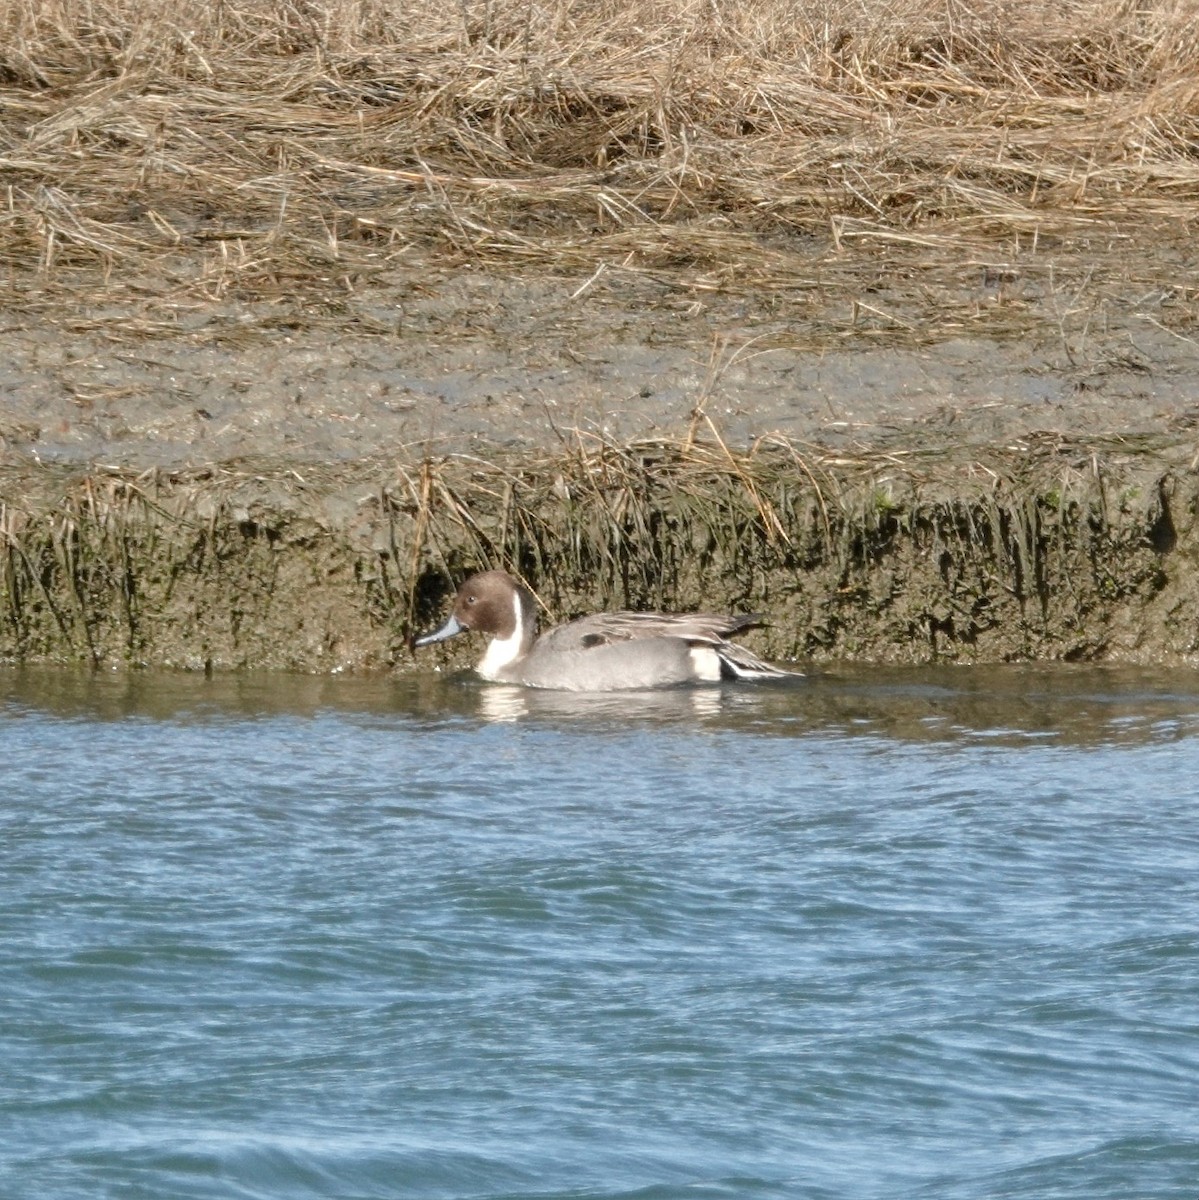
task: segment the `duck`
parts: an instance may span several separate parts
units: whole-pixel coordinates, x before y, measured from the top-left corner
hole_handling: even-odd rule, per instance
[[[771,665],[728,638],[762,622],[761,614],[730,615],[620,611],[583,616],[555,627],[538,637],[537,603],[531,591],[504,570],[489,570],[469,576],[458,589],[450,616],[440,628],[415,640],[414,647],[424,647],[473,630],[491,637],[477,671],[486,680],[535,688],[597,692],[646,689],[731,680],[768,680],[797,675]]]

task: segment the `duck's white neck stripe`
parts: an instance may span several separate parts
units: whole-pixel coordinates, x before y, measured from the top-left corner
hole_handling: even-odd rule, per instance
[[[519,592],[513,592],[513,599],[515,626],[512,634],[505,638],[492,638],[483,659],[477,669],[482,678],[495,681],[501,671],[518,658],[522,652],[525,632],[523,611]]]

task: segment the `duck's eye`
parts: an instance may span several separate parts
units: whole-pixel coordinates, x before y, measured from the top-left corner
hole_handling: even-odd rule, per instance
[[[468,605],[472,605],[476,603],[476,596],[470,593],[466,598]]]

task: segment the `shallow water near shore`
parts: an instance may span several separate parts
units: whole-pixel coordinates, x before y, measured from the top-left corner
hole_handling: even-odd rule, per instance
[[[7,1197],[435,1198],[906,1197],[1195,1197],[1199,1154],[1199,675],[1058,667],[830,672],[782,686],[583,698],[484,686],[467,677],[340,679],[0,670],[0,940],[0,1195]]]

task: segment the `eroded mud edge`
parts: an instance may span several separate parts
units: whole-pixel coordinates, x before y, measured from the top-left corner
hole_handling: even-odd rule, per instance
[[[754,648],[777,660],[935,661],[1085,660],[1177,664],[1199,661],[1199,479],[1189,445],[1116,440],[1096,445],[1047,437],[992,450],[898,449],[857,456],[780,443],[741,455],[715,443],[645,443],[493,459],[458,457],[399,462],[374,459],[335,467],[263,462],[174,471],[10,465],[0,470],[0,660],[208,669],[417,670],[472,661],[480,648],[461,643],[414,658],[409,638],[439,619],[455,583],[472,569],[500,564],[523,573],[555,620],[596,608],[722,608],[768,612],[771,623],[750,637]]]

